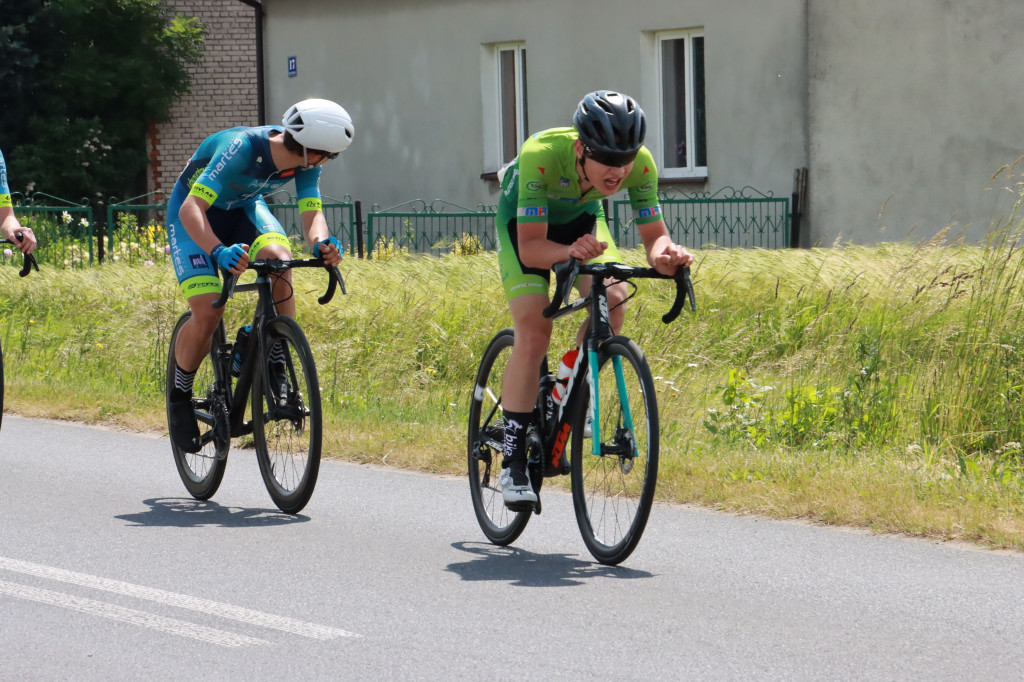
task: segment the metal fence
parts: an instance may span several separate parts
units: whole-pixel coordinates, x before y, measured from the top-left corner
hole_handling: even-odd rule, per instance
[[[86,198],[77,203],[40,192],[27,195],[15,192],[11,196],[17,218],[21,224],[32,229],[37,238],[38,244],[35,255],[38,262],[69,268],[88,266],[93,262],[93,209]],[[20,267],[21,257],[10,249],[5,249],[0,254],[0,264],[14,263]]]
[[[107,208],[105,237],[102,242],[97,241],[97,248],[104,258],[116,262],[135,263],[149,261],[162,261],[169,258],[168,236],[166,230],[166,214],[167,204],[162,193],[156,192],[119,202],[111,202]],[[323,200],[323,212],[331,234],[340,240],[348,253],[356,249],[358,228],[355,216],[355,204],[350,197],[340,200],[325,196]],[[301,248],[303,235],[297,198],[285,192],[275,192],[267,196],[268,206],[291,239],[296,249]]]
[[[698,193],[687,195],[672,189],[658,192],[665,222],[674,241],[689,248],[697,249],[713,247],[732,248],[738,247],[775,249],[789,247],[791,243],[791,215],[789,198],[777,198],[749,187],[738,190],[731,187],[725,187],[713,193]],[[632,247],[642,243],[633,222],[629,200],[614,201],[613,236],[619,246]]]
[[[322,211],[326,220],[330,234],[340,240],[347,254],[356,253],[360,242],[358,233],[357,208],[359,202],[354,200],[347,194],[342,200],[324,195],[323,199]],[[302,226],[297,197],[282,190],[266,196],[268,206],[289,236],[301,241],[303,237]]]
[[[106,208],[106,226],[94,231],[92,207],[85,201],[79,204],[37,192],[29,197],[12,195],[19,220],[33,228],[39,238],[38,261],[61,267],[82,267],[98,262],[154,263],[170,259],[166,225],[166,199],[162,193],[147,194],[124,201],[111,201]],[[713,193],[686,194],[670,189],[659,193],[664,220],[675,241],[690,248],[733,247],[785,248],[791,246],[792,218],[789,198],[776,198],[748,187],[737,190],[728,186]],[[452,252],[466,254],[496,249],[495,208],[479,205],[475,210],[439,199],[428,203],[419,199],[383,209],[375,205],[366,216],[366,257],[382,259],[401,252],[441,254]],[[363,255],[361,204],[348,196],[340,200],[325,196],[322,209],[332,235],[341,241],[347,253]],[[267,196],[268,205],[299,249],[303,238],[297,198],[283,190]],[[641,245],[628,200],[617,200],[610,211],[609,220],[617,245],[627,248]],[[18,258],[0,254],[0,263],[17,262]]]
[[[494,222],[496,213],[493,207],[480,206],[475,210],[441,200],[435,200],[428,205],[424,200],[417,199],[385,209],[373,206],[367,216],[367,234],[368,254],[370,258],[383,258],[401,252],[431,253],[435,255],[452,252],[468,254],[484,250],[497,250]]]

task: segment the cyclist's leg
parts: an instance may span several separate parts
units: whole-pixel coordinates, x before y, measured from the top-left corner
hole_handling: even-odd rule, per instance
[[[194,377],[204,358],[209,354],[212,337],[224,312],[212,308],[211,304],[219,295],[221,283],[212,260],[188,234],[178,216],[178,211],[185,194],[184,190],[176,187],[168,208],[168,234],[175,273],[183,294],[188,300],[192,315],[179,331],[175,341],[174,355],[175,365],[173,377],[167,377],[174,384],[169,393],[168,415],[170,435],[178,447],[187,452],[198,452],[200,435],[191,402]]]
[[[543,317],[542,312],[548,301],[548,271],[525,268],[517,256],[515,220],[499,216],[498,229],[500,273],[513,319],[514,341],[502,382],[502,404],[505,427],[505,448],[500,482],[505,503],[511,507],[534,504],[537,500],[527,472],[526,435],[534,420],[534,407],[537,401],[540,367],[546,355],[552,329],[552,321]]]
[[[250,242],[249,256],[254,259],[275,259],[286,260],[292,257],[289,241],[282,226],[266,205],[261,196],[256,202],[245,208],[247,217],[256,235]],[[290,391],[288,361],[289,347],[285,341],[277,341],[268,350],[268,379],[270,388],[279,403],[283,403]],[[292,318],[295,314],[295,301],[292,283],[292,274],[289,270],[280,275],[271,275],[273,297],[277,313]]]
[[[286,260],[292,257],[290,243],[283,227],[267,206],[263,197],[259,197],[255,202],[246,207],[246,216],[256,232],[256,236],[250,241],[250,259],[277,259]],[[280,275],[271,275],[275,305],[278,313],[294,318],[295,306],[292,284],[292,274],[290,270]]]

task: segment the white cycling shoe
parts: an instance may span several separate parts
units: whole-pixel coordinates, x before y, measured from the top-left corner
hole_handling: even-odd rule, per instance
[[[531,509],[538,499],[529,479],[529,475],[526,470],[513,472],[512,468],[503,468],[500,473],[499,482],[502,492],[503,501],[508,508],[514,511],[522,511]]]

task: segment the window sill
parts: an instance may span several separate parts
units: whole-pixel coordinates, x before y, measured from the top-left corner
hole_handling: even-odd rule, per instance
[[[480,179],[489,181],[498,182],[498,175],[496,170],[491,172],[485,172],[480,174]]]
[[[708,181],[708,176],[696,176],[674,177],[669,177],[659,176],[658,181],[660,185],[685,185],[706,184]]]

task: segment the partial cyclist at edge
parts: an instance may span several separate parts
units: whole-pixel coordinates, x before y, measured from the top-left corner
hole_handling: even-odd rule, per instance
[[[575,110],[572,127],[551,128],[532,135],[523,145],[518,156],[504,172],[497,211],[498,259],[505,294],[513,319],[514,343],[503,378],[501,397],[505,427],[502,471],[499,479],[505,504],[520,508],[522,504],[537,501],[527,470],[526,434],[533,421],[533,409],[538,397],[540,368],[548,350],[554,323],[541,314],[549,302],[548,292],[551,266],[573,257],[585,263],[620,262],[620,254],[610,235],[601,199],[626,189],[649,265],[663,274],[672,276],[678,266],[690,266],[694,256],[673,241],[664,222],[658,197],[657,170],[650,152],[643,144],[646,131],[645,113],[631,96],[603,89],[586,95]],[[619,333],[625,318],[626,284],[618,283],[608,287],[610,318],[614,333]],[[583,296],[590,290],[590,277],[582,277],[577,287]],[[577,347],[586,327],[585,321],[577,336]]]
[[[306,99],[288,108],[280,125],[229,128],[206,137],[177,180],[168,205],[167,228],[176,277],[190,307],[191,318],[180,330],[174,351],[175,359],[174,383],[169,400],[170,437],[179,448],[189,453],[201,450],[200,435],[191,400],[195,374],[208,352],[214,333],[223,316],[223,310],[211,307],[223,288],[216,268],[241,276],[251,259],[290,259],[291,252],[287,235],[263,198],[294,178],[304,235],[314,257],[323,259],[328,266],[336,266],[341,260],[341,243],[330,232],[323,214],[319,183],[323,165],[348,148],[355,132],[351,117],[341,105],[325,99]],[[279,313],[293,318],[295,310],[290,270],[274,280],[274,298]],[[280,392],[279,384],[287,381],[284,356],[275,364],[274,353],[285,354],[285,348],[271,349],[271,389]]]
[[[23,254],[30,254],[36,247],[37,241],[32,230],[20,224],[13,209],[13,203],[9,188],[5,161],[1,150],[0,153],[0,238],[9,240],[21,250]],[[17,238],[20,233],[21,239]]]

